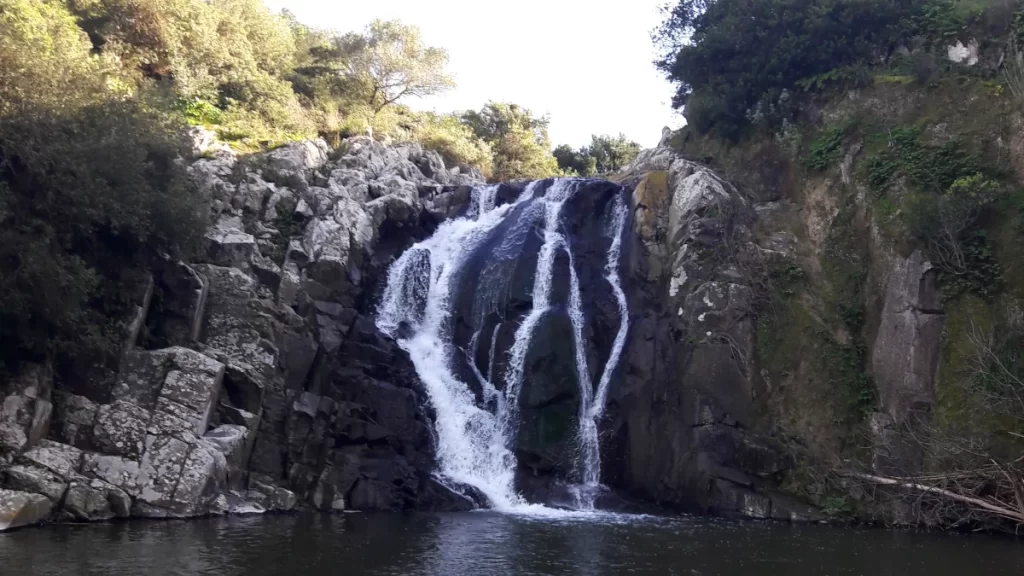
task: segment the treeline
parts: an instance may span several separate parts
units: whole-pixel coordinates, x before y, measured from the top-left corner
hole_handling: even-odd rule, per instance
[[[702,134],[712,134],[735,142],[752,129],[763,127],[772,129],[794,119],[802,100],[817,93],[863,87],[873,81],[871,70],[880,66],[893,67],[926,80],[938,65],[928,52],[956,42],[956,35],[970,25],[984,27],[982,37],[1006,37],[1019,3],[1014,0],[680,0],[667,11],[667,18],[653,36],[662,53],[656,64],[677,87],[673,106],[683,109],[689,126]]]

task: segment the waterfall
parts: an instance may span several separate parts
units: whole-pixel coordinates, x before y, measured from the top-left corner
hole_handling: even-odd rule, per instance
[[[596,391],[592,396],[588,393],[581,395],[579,430],[580,473],[581,483],[574,492],[578,508],[593,509],[595,497],[600,487],[601,462],[598,424],[604,413],[609,385],[622,353],[629,327],[628,303],[621,282],[619,267],[623,235],[628,209],[622,199],[617,197],[610,228],[611,243],[606,260],[605,277],[611,286],[617,302],[620,319],[620,324]],[[581,372],[585,370],[585,357],[577,356]],[[573,294],[578,294],[578,283],[572,273]],[[580,382],[584,381],[581,374]]]
[[[515,457],[509,449],[503,424],[497,415],[477,406],[471,388],[453,373],[452,357],[455,350],[450,323],[452,296],[459,273],[474,252],[514,205],[493,208],[496,187],[474,188],[470,216],[445,221],[431,237],[406,251],[390,268],[377,323],[384,332],[398,336],[403,325],[411,329],[411,336],[398,338],[398,343],[409,353],[436,411],[437,451],[441,474],[455,481],[478,488],[497,508],[511,508],[524,503],[514,489]],[[428,277],[425,296],[411,295],[407,286],[418,286],[423,275]],[[430,269],[417,265],[425,257]]]
[[[505,374],[505,392],[508,409],[503,419],[506,432],[510,438],[514,437],[517,423],[518,407],[518,395],[521,389],[526,356],[535,330],[543,317],[549,310],[555,260],[559,249],[565,245],[565,239],[559,231],[559,213],[574,189],[570,180],[558,180],[541,200],[544,206],[543,243],[539,253],[532,294],[532,309],[516,330],[513,344],[509,352],[510,359]]]
[[[563,226],[563,208],[586,181],[558,178],[538,197],[539,182],[530,183],[514,202],[498,207],[498,186],[477,187],[463,216],[443,222],[432,236],[409,249],[391,265],[378,316],[378,328],[398,339],[399,345],[409,353],[436,413],[437,457],[441,476],[478,489],[498,510],[521,510],[528,505],[515,489],[516,458],[512,451],[519,423],[519,395],[524,385],[525,365],[532,341],[545,316],[553,310],[553,281],[558,254],[566,254],[569,262],[569,293],[566,305],[574,340],[574,359],[580,398],[577,441],[578,508],[592,509],[600,478],[600,458],[597,425],[604,411],[608,386],[620,358],[628,329],[628,311],[618,269],[627,207],[619,192],[614,199],[614,212],[604,234],[612,237],[605,264],[605,276],[617,301],[621,323],[595,390],[588,367],[585,317],[576,259]],[[500,322],[485,333],[485,319],[497,290],[493,275],[484,286],[470,273],[472,256],[486,248],[488,259],[515,258],[530,233],[539,234],[541,240],[530,298],[530,309],[521,317],[508,351],[498,352]],[[455,344],[454,307],[463,278],[474,291],[472,318],[467,320],[474,330],[465,349]],[[479,345],[490,340],[485,371],[476,362]],[[462,373],[479,386],[480,399],[458,374]],[[496,354],[505,354],[504,371],[496,368]],[[458,371],[463,360],[470,371]]]

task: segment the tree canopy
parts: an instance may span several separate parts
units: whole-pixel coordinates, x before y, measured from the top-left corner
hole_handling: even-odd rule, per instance
[[[800,81],[849,66],[876,61],[888,55],[900,41],[914,32],[906,23],[925,0],[679,0],[667,13],[667,18],[654,35],[663,53],[656,64],[678,87],[673,102],[676,108],[684,107],[688,123],[702,133],[714,131],[721,136],[735,139],[754,116],[768,114],[785,115],[784,93],[795,89]]]
[[[480,111],[469,111],[462,113],[461,118],[476,136],[488,144],[494,152],[493,175],[495,179],[500,180],[545,178],[559,173],[558,164],[551,152],[551,143],[548,133],[548,117],[534,117],[530,110],[511,103],[488,102]]]
[[[443,49],[423,45],[420,32],[416,27],[405,25],[397,21],[384,21],[376,20],[370,24],[364,34],[348,34],[338,40],[337,44],[346,61],[346,74],[369,93],[365,95],[367,104],[377,111],[404,98],[431,96],[455,87],[454,79],[444,71],[448,61],[448,53]]]
[[[628,140],[624,134],[620,134],[614,137],[609,135],[592,135],[590,146],[584,146],[576,150],[566,145],[561,145],[554,150],[554,155],[561,170],[567,173],[588,177],[597,174],[606,174],[614,172],[624,167],[638,155],[642,148],[638,143]]]

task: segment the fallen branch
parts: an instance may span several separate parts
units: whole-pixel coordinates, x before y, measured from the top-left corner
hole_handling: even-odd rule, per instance
[[[1000,517],[1014,521],[1020,524],[1024,524],[1024,512],[1017,510],[982,499],[961,494],[937,487],[925,485],[907,479],[895,478],[890,478],[855,472],[848,472],[844,475],[880,485],[893,486],[901,488],[940,496],[981,509]]]

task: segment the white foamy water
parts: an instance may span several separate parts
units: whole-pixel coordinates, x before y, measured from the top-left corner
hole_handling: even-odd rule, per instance
[[[469,386],[455,375],[452,368],[454,350],[450,322],[452,301],[458,275],[473,253],[487,238],[492,229],[500,224],[513,205],[493,208],[496,186],[474,189],[470,216],[445,221],[431,237],[406,251],[390,268],[377,323],[382,331],[399,336],[399,327],[406,323],[412,336],[399,338],[398,342],[409,354],[436,410],[437,455],[441,474],[452,480],[478,488],[497,509],[513,508],[525,504],[513,488],[515,457],[508,448],[502,424],[497,415],[479,407]],[[424,310],[419,310],[419,302],[402,289],[416,281],[408,276],[426,272],[416,262],[425,253],[429,258],[429,280]]]
[[[596,391],[591,380],[584,337],[586,324],[574,257],[561,225],[562,208],[579,186],[575,180],[556,180],[541,198],[534,198],[539,181],[528,185],[513,204],[496,208],[498,186],[475,188],[466,216],[444,222],[432,237],[407,250],[390,268],[377,323],[382,330],[399,338],[399,344],[409,353],[436,412],[437,454],[441,476],[476,488],[486,496],[495,509],[521,514],[562,518],[576,514],[525,502],[514,488],[515,457],[511,450],[518,423],[518,396],[523,386],[525,363],[534,333],[552,307],[552,287],[556,257],[563,252],[568,256],[570,273],[568,311],[574,337],[580,404],[577,466],[582,483],[579,500],[580,509],[592,510],[601,472],[597,424],[603,413],[608,384],[621,354],[628,326],[628,312],[617,269],[626,210],[623,200],[618,198],[610,232],[612,241],[607,258],[606,275],[618,300],[621,319],[620,328]],[[523,203],[529,203],[493,249],[491,256],[512,254],[535,227],[542,238],[532,290],[532,307],[516,329],[503,375],[504,391],[495,387],[495,354],[500,324],[484,335],[478,327],[465,351],[454,346],[451,322],[453,300],[463,271],[473,254],[483,246],[513,209]],[[473,376],[481,388],[484,406],[480,406],[470,386],[455,374],[455,354],[465,354]],[[486,375],[477,368],[475,360],[481,339],[491,338]]]
[[[621,197],[615,199],[615,208],[609,232],[611,240],[605,267],[605,278],[610,284],[617,301],[620,318],[620,324],[596,391],[592,397],[584,396],[587,400],[586,406],[581,401],[579,429],[579,446],[581,465],[580,473],[582,484],[575,492],[578,506],[584,509],[593,509],[595,498],[600,489],[601,464],[598,425],[605,410],[609,385],[620,360],[629,328],[629,317],[628,304],[622,285],[619,267],[621,257],[623,232],[629,209]]]
[[[522,387],[525,361],[534,332],[551,306],[551,292],[555,260],[559,249],[565,247],[565,240],[560,230],[560,215],[562,208],[576,188],[571,180],[557,180],[551,187],[543,198],[537,200],[544,206],[543,243],[539,252],[532,293],[532,308],[515,332],[514,341],[509,351],[509,361],[504,376],[507,411],[503,418],[506,432],[510,438],[514,436],[517,424],[518,408],[518,395]]]

